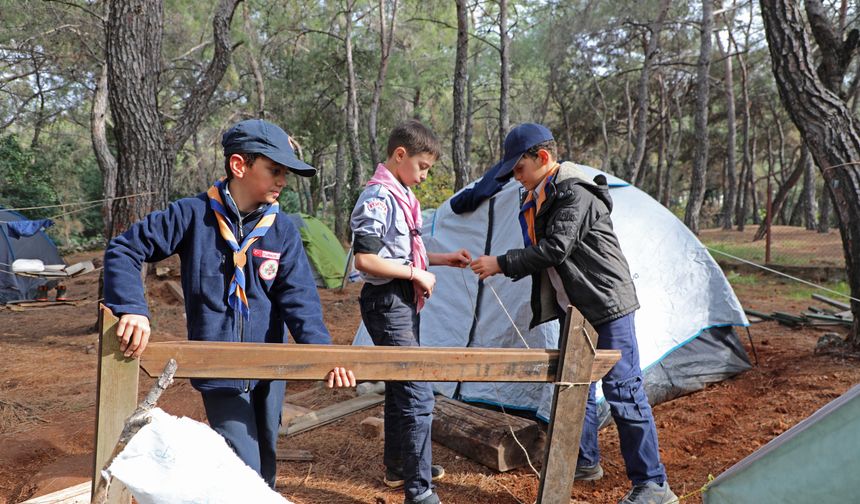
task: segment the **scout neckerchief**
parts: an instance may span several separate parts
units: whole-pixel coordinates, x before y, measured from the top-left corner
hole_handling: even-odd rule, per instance
[[[240,313],[245,320],[249,319],[250,313],[246,290],[244,267],[247,261],[247,252],[251,245],[266,234],[270,227],[274,224],[276,216],[279,211],[279,206],[277,202],[270,205],[251,232],[245,237],[240,245],[237,241],[220,192],[226,186],[226,176],[215,183],[207,192],[211,207],[218,222],[221,236],[228,244],[233,251],[234,276],[231,280],[228,293],[228,304],[236,311]]]
[[[544,180],[536,189],[539,192],[535,198],[535,190],[529,192],[520,210],[519,216],[519,220],[521,227],[525,246],[531,246],[537,243],[535,232],[535,216],[546,199],[546,192],[547,188],[552,182],[560,166],[557,162],[553,167],[550,168]]]
[[[371,179],[367,182],[367,187],[374,185],[380,185],[384,187],[393,195],[404,215],[411,238],[411,247],[414,267],[425,270],[427,269],[428,261],[424,244],[421,235],[422,220],[420,204],[413,192],[404,187],[384,165],[380,163]],[[419,312],[424,304],[424,296],[416,296],[417,308]]]

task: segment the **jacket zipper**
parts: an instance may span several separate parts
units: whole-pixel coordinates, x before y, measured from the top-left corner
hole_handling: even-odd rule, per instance
[[[237,321],[239,338],[239,342],[244,342],[244,331],[245,327],[243,318],[240,313],[237,317]],[[243,224],[243,220],[241,214],[238,214],[238,242],[241,244],[244,238]],[[244,392],[247,393],[250,391],[250,380],[244,380]]]

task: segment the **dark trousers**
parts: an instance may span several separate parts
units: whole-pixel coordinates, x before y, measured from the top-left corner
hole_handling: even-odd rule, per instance
[[[280,381],[259,381],[256,387],[247,392],[228,390],[208,391],[201,394],[210,426],[223,437],[240,458],[260,475],[271,488],[275,489],[276,471],[276,450],[282,407],[284,401],[286,382]]]
[[[432,455],[431,450],[431,434],[432,412],[435,402],[432,386],[429,382],[386,382],[384,413],[384,463],[386,467],[399,473],[404,477],[406,499],[420,500],[432,493],[431,474]],[[360,301],[362,319],[375,345],[380,346],[419,346],[419,321],[413,297],[413,287],[411,282],[403,280],[393,280],[379,287],[366,283],[361,292]]]
[[[621,358],[602,380],[602,389],[619,434],[620,446],[629,479],[636,485],[650,481],[661,484],[666,480],[665,469],[660,459],[656,428],[650,405],[644,389],[634,322],[634,313],[595,327],[598,334],[597,348],[621,350]],[[591,383],[580,445],[578,466],[594,466],[599,462],[597,405],[595,398],[595,384]]]

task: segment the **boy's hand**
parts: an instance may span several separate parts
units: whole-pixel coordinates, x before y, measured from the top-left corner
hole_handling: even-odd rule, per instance
[[[432,294],[433,289],[435,288],[436,278],[434,274],[422,269],[415,269],[413,275],[413,280],[417,289],[417,293],[420,297],[422,294],[425,298],[429,298]]]
[[[495,274],[502,273],[496,256],[482,256],[471,262],[471,268],[475,273],[479,275],[479,279],[483,280]]]
[[[327,374],[327,384],[328,388],[339,387],[356,387],[356,381],[352,370],[340,367],[336,367]]]
[[[124,352],[124,357],[138,358],[142,354],[146,347],[151,333],[149,320],[146,316],[131,314],[126,314],[121,316],[117,325],[117,336],[120,341],[120,351]]]
[[[446,266],[464,268],[468,266],[472,260],[471,255],[468,250],[464,249],[460,249],[460,250],[446,254]]]

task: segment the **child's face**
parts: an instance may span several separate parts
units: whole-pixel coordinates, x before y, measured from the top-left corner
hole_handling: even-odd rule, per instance
[[[266,203],[270,204],[276,202],[286,183],[287,168],[274,162],[266,156],[259,156],[250,167],[245,166],[244,175],[235,179],[249,199],[258,204]]]
[[[436,157],[429,153],[425,152],[409,156],[405,148],[399,146],[392,155],[394,172],[395,176],[401,183],[407,187],[412,187],[424,181],[427,177],[430,169],[436,160]]]
[[[541,150],[535,158],[528,155],[523,155],[513,169],[513,176],[526,190],[531,191],[535,189],[545,177],[549,168],[549,157],[539,155],[547,151]]]

